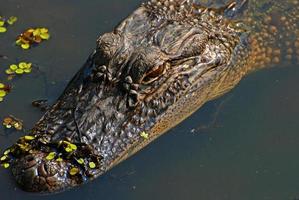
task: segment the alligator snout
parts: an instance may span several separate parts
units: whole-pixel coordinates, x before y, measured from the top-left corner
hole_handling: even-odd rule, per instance
[[[55,160],[48,160],[46,154],[42,152],[37,152],[35,153],[24,156],[17,159],[12,162],[12,171],[14,178],[15,176],[16,181],[24,190],[32,192],[49,192],[58,191],[66,188],[74,184],[75,184],[75,180],[71,180],[67,175],[67,171],[68,167],[66,162],[63,161],[59,162]]]

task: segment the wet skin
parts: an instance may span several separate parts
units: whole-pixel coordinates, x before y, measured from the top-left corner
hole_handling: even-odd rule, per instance
[[[283,9],[288,9],[289,14],[298,12],[296,1],[286,1],[284,5],[273,5],[262,15],[259,10],[262,6],[256,1],[237,1],[220,8],[207,8],[186,0],[156,0],[142,5],[111,32],[103,35],[98,39],[96,48],[56,102],[49,109],[32,130],[31,135],[23,137],[5,153],[3,163],[10,163],[12,172],[18,184],[26,191],[39,192],[57,192],[80,185],[99,176],[136,152],[192,114],[205,103],[231,90],[245,75],[254,70],[283,61],[286,55],[280,49],[275,31],[271,32],[278,25],[289,29],[289,35],[280,34],[280,38],[290,42],[294,49],[298,43],[298,25],[288,27],[285,19],[273,24],[271,16],[276,16]],[[256,24],[257,19],[266,20]],[[296,59],[296,54],[290,59]],[[273,27],[268,28],[270,22]]]

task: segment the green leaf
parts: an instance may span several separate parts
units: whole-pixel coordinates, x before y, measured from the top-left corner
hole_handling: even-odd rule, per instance
[[[0,20],[0,25],[1,27],[4,26],[5,22],[2,20]]]
[[[79,164],[83,165],[81,164],[84,164],[84,159],[82,158],[76,160]]]
[[[32,63],[26,63],[25,69],[26,68],[27,69],[31,69],[32,65]]]
[[[3,163],[2,165],[5,169],[9,168],[10,164],[8,163]]]
[[[140,133],[140,136],[145,139],[148,139],[149,137],[149,135],[145,132],[144,131]]]
[[[50,36],[49,33],[41,33],[40,36],[42,39],[47,40],[51,37]]]
[[[56,159],[56,161],[61,162],[64,160],[60,157]]]
[[[25,138],[24,139],[28,141],[34,140],[36,138],[33,136],[27,135],[23,137]]]
[[[30,69],[24,69],[24,72],[27,73],[31,73],[32,70]]]
[[[6,69],[8,70],[5,70],[5,73],[9,75],[16,73],[10,69]]]
[[[5,86],[3,83],[0,83],[0,89],[3,89]]]
[[[79,173],[79,169],[75,167],[74,167],[72,168],[71,168],[69,172],[71,176],[72,175],[73,176]]]
[[[9,25],[13,25],[17,20],[18,18],[15,16],[11,16],[7,21],[7,22]]]
[[[55,158],[56,154],[55,152],[52,152],[48,154],[46,158],[48,160],[53,160]]]
[[[7,31],[8,30],[4,27],[0,26],[0,33],[3,33]]]
[[[93,169],[96,167],[96,164],[93,162],[89,162],[89,166],[92,170]]]
[[[11,71],[16,71],[18,68],[18,66],[14,64],[13,64],[11,65],[10,65],[9,69],[13,70]]]
[[[0,160],[1,161],[5,161],[8,157],[5,155],[1,157]]]
[[[20,69],[24,69],[27,68],[27,63],[23,62],[20,62],[18,66]]]
[[[41,33],[39,28],[35,29],[33,32],[33,36],[40,36]]]
[[[17,75],[18,73],[19,75],[24,73],[24,70],[19,68],[15,71]]]
[[[65,151],[69,153],[73,151],[71,148],[67,147],[66,146]]]
[[[73,150],[77,150],[77,146],[74,144],[69,144],[69,147]]]
[[[4,155],[8,155],[11,151],[10,149],[6,149],[8,150],[4,151]]]
[[[15,43],[17,43],[15,44],[20,46],[22,43],[22,39],[20,38],[21,39],[17,39]]]
[[[6,96],[7,93],[3,90],[0,90],[0,97],[2,97]]]
[[[25,44],[21,44],[22,49],[26,50],[30,48],[30,44],[26,43]]]

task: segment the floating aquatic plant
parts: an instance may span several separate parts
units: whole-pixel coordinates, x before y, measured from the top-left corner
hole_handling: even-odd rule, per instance
[[[149,134],[144,131],[140,133],[140,136],[145,139],[148,139],[149,138]]]
[[[72,167],[69,172],[71,176],[72,175],[73,176],[79,173],[79,169],[76,167]]]
[[[53,160],[55,158],[56,154],[55,152],[52,152],[48,154],[46,158],[48,160]]]
[[[17,17],[13,16],[12,16],[8,18],[7,18],[0,16],[0,33],[3,33],[7,31],[7,27],[10,25],[12,25],[17,21]]]
[[[40,44],[43,40],[47,40],[51,37],[47,28],[30,28],[18,36],[16,41],[16,45],[20,46],[23,49],[29,49],[32,45],[36,45]]]
[[[3,101],[5,96],[10,92],[11,88],[11,87],[0,82],[0,102],[2,102]]]
[[[19,131],[23,129],[23,124],[22,120],[16,118],[12,116],[11,116],[4,118],[3,123],[2,123],[4,127],[8,129],[13,128],[14,128]],[[35,139],[33,137],[33,139],[29,136],[25,136],[24,139],[28,141]]]
[[[18,64],[14,64],[10,65],[8,69],[5,70],[6,74],[11,75],[15,74],[20,75],[21,75],[25,73],[31,73],[32,69],[32,63],[21,62]]]

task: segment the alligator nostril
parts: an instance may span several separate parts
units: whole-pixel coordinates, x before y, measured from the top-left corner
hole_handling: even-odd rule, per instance
[[[27,169],[33,167],[35,164],[36,166],[36,161],[34,157],[30,155],[29,155],[25,157],[23,161],[23,166],[21,166],[25,169]]]

